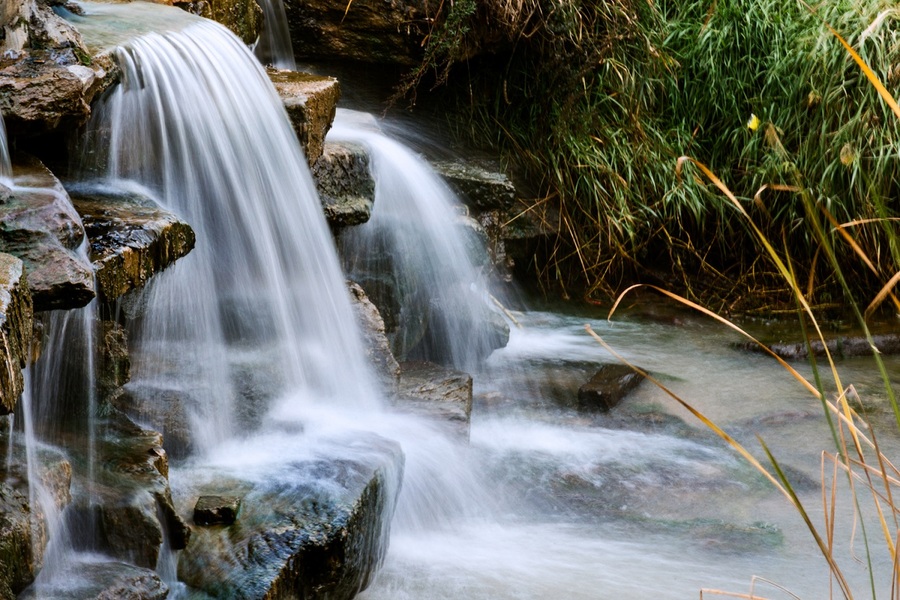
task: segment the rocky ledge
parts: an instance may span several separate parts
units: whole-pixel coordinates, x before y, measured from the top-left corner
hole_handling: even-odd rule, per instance
[[[369,220],[374,202],[374,191],[375,185],[369,169],[369,157],[364,148],[348,143],[326,142],[322,154],[312,166],[312,172],[326,218],[333,229],[361,224]]]
[[[0,411],[7,413],[13,412],[17,401],[24,389],[24,382],[22,371],[28,358],[33,328],[32,302],[28,289],[22,261],[8,254],[0,253],[0,350],[3,364],[0,368]]]
[[[337,103],[340,96],[340,87],[336,78],[299,72],[269,68],[267,73],[283,103],[310,165],[314,164],[323,152],[325,137],[335,116]]]
[[[191,251],[195,243],[195,235],[189,225],[162,208],[150,197],[139,192],[104,188],[77,187],[71,190],[72,202],[82,219],[90,244],[90,258],[95,268],[98,297],[103,301],[111,301],[131,290],[143,286],[153,274],[162,270]]]
[[[386,553],[390,523],[402,472],[403,456],[398,444],[373,435],[355,434],[355,439],[338,443],[328,458],[300,458],[279,469],[276,476],[260,481],[242,480],[223,475],[217,482],[203,485],[183,508],[184,513],[191,510],[198,496],[219,496],[240,499],[240,509],[232,525],[195,526],[190,542],[179,558],[178,576],[189,586],[217,598],[274,600],[291,598],[349,600],[367,586]],[[350,451],[342,454],[341,443]]]

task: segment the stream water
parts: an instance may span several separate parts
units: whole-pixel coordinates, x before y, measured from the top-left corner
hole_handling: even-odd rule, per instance
[[[11,179],[12,175],[12,171],[5,127],[5,124],[0,113],[0,183],[8,183]]]
[[[364,455],[361,430],[399,441],[407,458],[386,563],[362,599],[695,598],[702,587],[749,593],[753,574],[776,582],[805,598],[828,597],[828,571],[798,516],[762,478],[655,387],[646,382],[610,414],[584,415],[571,408],[571,398],[600,365],[614,360],[582,330],[587,321],[609,343],[750,444],[758,432],[793,471],[815,519],[821,518],[818,498],[819,454],[832,443],[818,403],[769,359],[732,348],[737,336],[704,319],[641,304],[608,323],[598,309],[518,309],[507,346],[488,355],[470,328],[432,342],[425,354],[473,371],[475,400],[469,441],[452,436],[439,425],[388,410],[366,362],[337,255],[301,151],[278,98],[250,51],[222,27],[165,7],[86,4],[78,24],[87,38],[114,43],[124,82],[97,105],[83,145],[92,152],[83,172],[119,186],[139,185],[190,222],[197,233],[197,249],[150,282],[139,298],[144,314],[131,323],[133,372],[128,391],[151,405],[177,393],[193,435],[187,458],[174,466],[170,478],[176,500],[204,478],[228,471],[259,479],[283,477],[283,462],[301,457]],[[370,234],[395,257],[423,258],[407,268],[451,271],[450,280],[428,279],[416,285],[449,291],[445,306],[469,308],[487,305],[472,260],[443,269],[441,255],[464,256],[471,241],[454,238],[452,199],[412,152],[343,114],[332,135],[366,145],[372,152],[377,197],[370,230],[343,241],[350,256],[367,252]],[[868,360],[843,360],[849,378],[876,403],[872,421],[890,424]],[[172,15],[173,31],[134,36],[103,23],[127,23],[131,10]],[[841,495],[836,543],[843,551],[851,537],[852,505]],[[160,566],[177,595],[191,596],[176,580],[173,559]],[[770,599],[790,596],[760,581],[754,591]],[[865,566],[847,565],[855,585],[866,586]],[[875,560],[879,594],[889,562]],[[898,440],[885,435],[882,448],[895,455]],[[900,365],[890,360],[892,377]]]

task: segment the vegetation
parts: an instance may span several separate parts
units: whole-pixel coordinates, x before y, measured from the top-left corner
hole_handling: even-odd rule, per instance
[[[775,271],[751,251],[753,237],[733,205],[722,201],[705,179],[675,176],[676,157],[689,153],[718,173],[766,234],[788,244],[798,271],[805,274],[812,304],[842,303],[844,291],[820,258],[819,243],[802,224],[806,214],[801,190],[853,232],[875,268],[863,267],[832,226],[829,235],[851,287],[870,290],[888,270],[900,250],[893,244],[896,212],[888,201],[897,194],[900,171],[896,157],[900,121],[886,117],[884,103],[822,21],[843,33],[893,94],[900,85],[900,11],[885,0],[833,0],[820,6],[817,15],[796,0],[613,0],[605,3],[574,0],[460,0],[441,4],[422,66],[410,75],[399,93],[411,93],[426,80],[438,83],[460,80],[471,129],[463,133],[501,149],[541,191],[534,204],[564,232],[540,266],[544,282],[587,289],[587,296],[612,291],[634,277],[676,283],[686,294],[724,310],[746,308],[735,301],[750,291],[759,304],[791,305]],[[754,114],[759,127],[746,126]]]

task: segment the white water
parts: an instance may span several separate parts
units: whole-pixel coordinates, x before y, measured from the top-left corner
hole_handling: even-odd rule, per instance
[[[5,125],[1,113],[0,115],[0,182],[8,187],[10,185],[12,176],[12,170]]]
[[[473,370],[493,349],[492,338],[497,335],[490,322],[503,319],[491,312],[487,282],[481,267],[486,256],[482,241],[470,227],[462,223],[460,204],[453,193],[422,158],[403,145],[380,133],[369,115],[339,109],[334,124],[328,135],[328,140],[350,142],[364,146],[368,152],[371,172],[375,182],[375,197],[372,215],[367,223],[343,231],[340,242],[348,275],[362,285],[378,305],[380,295],[387,295],[386,304],[396,304],[398,330],[394,333],[393,348],[402,360],[410,352],[417,357],[449,364],[464,370]],[[420,341],[425,324],[425,339]]]

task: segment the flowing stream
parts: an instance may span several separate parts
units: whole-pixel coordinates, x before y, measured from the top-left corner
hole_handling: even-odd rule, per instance
[[[11,183],[12,171],[10,156],[8,148],[8,142],[4,122],[1,113],[0,115],[0,183],[7,184]]]
[[[202,479],[230,472],[262,480],[284,477],[283,463],[305,457],[366,456],[365,437],[370,432],[399,441],[407,458],[387,558],[379,578],[359,597],[366,599],[695,598],[701,586],[748,593],[755,573],[808,598],[828,597],[828,572],[795,511],[723,443],[688,421],[688,414],[647,382],[611,414],[593,415],[575,412],[569,401],[600,364],[614,361],[582,329],[585,321],[628,358],[649,370],[749,444],[759,431],[807,485],[800,492],[811,507],[817,504],[818,455],[831,442],[818,405],[768,359],[731,348],[736,336],[695,317],[634,311],[608,323],[596,312],[521,310],[505,348],[492,351],[482,327],[488,302],[469,230],[459,226],[452,196],[416,155],[347,112],[340,115],[330,138],[359,143],[370,149],[377,199],[371,222],[342,238],[350,273],[365,279],[373,253],[390,257],[388,288],[441,290],[417,302],[428,307],[432,340],[405,345],[410,356],[438,360],[473,371],[476,397],[469,441],[451,435],[440,425],[387,409],[366,359],[339,261],[302,153],[279,100],[253,54],[223,27],[166,7],[85,4],[85,15],[72,18],[92,44],[113,44],[124,81],[97,104],[85,138],[84,177],[147,192],[190,222],[197,234],[197,249],[153,280],[137,299],[143,314],[131,322],[132,378],[127,391],[154,407],[177,395],[193,436],[169,478],[176,498]],[[145,11],[174,26],[137,36],[124,25]],[[877,387],[862,360],[844,363],[865,390],[877,396]],[[190,593],[175,581],[174,558],[170,554],[159,567],[176,593]],[[789,596],[759,581],[754,591],[769,598]],[[837,529],[838,545],[850,539],[850,525]],[[843,502],[838,515],[852,523],[852,506]],[[862,567],[850,575],[865,584]],[[887,439],[883,447],[896,451],[896,440]]]

